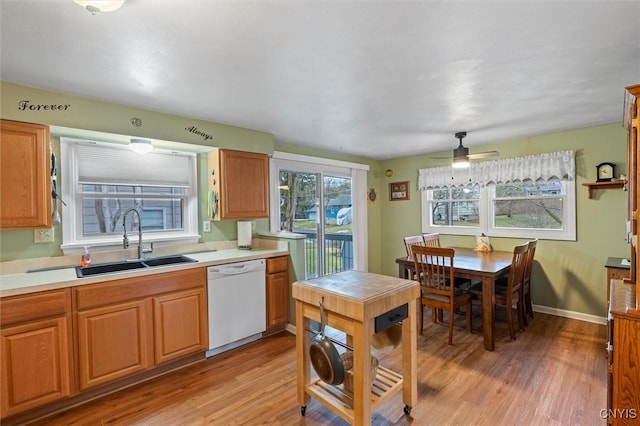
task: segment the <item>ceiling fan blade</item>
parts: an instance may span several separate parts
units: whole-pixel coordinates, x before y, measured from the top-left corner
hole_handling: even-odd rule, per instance
[[[447,157],[439,156],[431,156],[428,158],[432,159],[445,160],[450,160],[453,158],[450,156],[445,156]]]
[[[479,159],[497,156],[501,154],[497,151],[488,151],[486,152],[477,153],[473,154],[469,154],[468,157],[470,159]]]

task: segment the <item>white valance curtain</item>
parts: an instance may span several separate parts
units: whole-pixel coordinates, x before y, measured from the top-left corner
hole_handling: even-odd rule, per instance
[[[472,186],[483,186],[516,182],[546,181],[553,180],[575,180],[575,155],[574,151],[563,151],[558,152],[474,163],[465,169],[456,169],[450,166],[419,169],[418,186],[419,190]]]

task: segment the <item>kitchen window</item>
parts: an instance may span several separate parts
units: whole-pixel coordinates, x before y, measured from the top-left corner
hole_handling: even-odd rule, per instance
[[[419,185],[422,197],[422,229],[424,233],[438,232],[443,234],[466,235],[478,235],[482,233],[491,236],[561,240],[576,240],[574,159],[573,152],[561,152],[472,164],[470,168],[462,171],[446,167],[433,168],[420,170]]]
[[[140,225],[143,232],[143,243],[197,242],[199,237],[197,232],[196,154],[157,150],[143,155],[134,153],[125,146],[61,138],[61,151],[64,168],[61,198],[68,204],[63,209],[63,250],[67,253],[74,253],[84,246],[114,249],[122,247],[122,236],[124,232],[122,216],[127,209],[134,208],[140,213],[141,224],[136,214],[129,213],[126,218],[127,232],[133,244],[137,244],[137,230]]]

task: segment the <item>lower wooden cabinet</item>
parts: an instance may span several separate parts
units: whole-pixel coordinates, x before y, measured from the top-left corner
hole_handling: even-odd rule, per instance
[[[94,386],[106,383],[150,368],[153,364],[153,333],[151,319],[152,312],[150,302],[144,299],[85,311],[77,313],[77,336],[79,383],[80,390],[85,390]]]
[[[289,284],[288,261],[288,256],[281,256],[267,259],[266,283],[267,317],[266,321],[267,329],[267,335],[284,329],[288,321],[289,309]]]
[[[608,356],[609,366],[607,417],[608,423],[615,426],[640,425],[640,315],[635,308],[636,284],[613,279],[610,300],[608,331],[609,335]]]
[[[71,393],[70,346],[70,289],[65,289],[0,299],[1,324],[1,337],[0,362],[2,373],[0,392],[1,405],[0,414],[2,418],[23,412],[45,404],[69,397]]]
[[[155,363],[158,364],[173,360],[181,357],[207,348],[207,341],[208,337],[207,328],[203,325],[203,321],[207,316],[207,302],[206,293],[204,288],[172,293],[153,298],[155,342]]]
[[[208,343],[206,300],[206,267],[110,281],[103,283],[74,288],[76,307],[78,365],[80,389],[84,390],[154,368],[160,364],[194,353],[207,351]]]
[[[640,425],[640,317],[632,318],[619,316],[614,319],[614,352],[612,370],[613,381],[612,385],[611,406],[612,410],[608,414],[612,425]]]

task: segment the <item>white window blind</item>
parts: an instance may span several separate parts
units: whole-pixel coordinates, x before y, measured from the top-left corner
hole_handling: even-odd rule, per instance
[[[73,147],[76,151],[78,174],[78,182],[85,184],[105,184],[189,187],[191,170],[190,165],[193,155],[187,153],[153,152],[142,155],[133,152],[126,147],[116,146],[102,146],[77,144]]]

